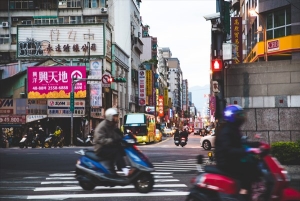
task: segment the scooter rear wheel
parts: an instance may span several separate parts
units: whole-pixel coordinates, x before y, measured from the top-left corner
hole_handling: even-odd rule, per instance
[[[91,183],[83,181],[79,181],[79,185],[85,190],[91,191],[92,190],[95,188],[95,185]]]
[[[154,180],[153,175],[147,172],[148,173],[143,173],[135,180],[134,185],[136,190],[141,193],[146,193],[150,192],[153,188],[154,184]]]

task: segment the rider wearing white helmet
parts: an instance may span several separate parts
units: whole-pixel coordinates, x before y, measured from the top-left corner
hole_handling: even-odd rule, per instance
[[[120,144],[122,137],[118,128],[119,116],[118,112],[116,108],[110,108],[106,110],[105,115],[105,120],[103,120],[100,124],[99,123],[95,129],[93,143],[94,141],[94,150],[97,156],[101,157],[102,158],[113,159],[113,163],[118,163],[118,167],[123,169],[124,172],[127,176],[128,172],[125,162],[123,158],[123,149]],[[114,165],[110,167],[113,174],[114,172]]]

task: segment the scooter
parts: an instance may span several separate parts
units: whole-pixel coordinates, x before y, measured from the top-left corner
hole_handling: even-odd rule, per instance
[[[31,144],[32,148],[37,148],[35,147],[40,146],[40,143],[39,134],[36,134],[34,138],[32,139],[32,143]]]
[[[179,146],[180,142],[180,137],[175,137],[174,142],[175,145],[178,146]]]
[[[185,137],[181,137],[180,144],[183,148],[187,143],[187,141]]]
[[[88,135],[86,139],[83,139],[79,137],[75,138],[77,139],[77,145],[80,146],[92,146],[93,144],[93,137],[92,135]]]
[[[79,185],[85,190],[93,190],[97,186],[108,186],[112,187],[117,185],[122,186],[133,184],[138,192],[142,193],[146,193],[150,192],[153,188],[154,184],[154,178],[151,172],[153,172],[154,168],[152,164],[148,159],[136,146],[137,142],[135,138],[132,134],[128,134],[123,137],[122,142],[123,147],[130,164],[133,171],[127,176],[116,175],[113,168],[112,161],[106,158],[100,158],[95,155],[94,151],[88,150],[81,150],[74,153],[82,155],[77,162],[76,167],[76,179],[79,181]]]
[[[270,155],[270,146],[267,144],[261,143],[262,150],[259,155],[252,155],[254,159],[258,160],[258,166],[261,170],[263,177],[256,183],[252,184],[252,200],[256,200],[284,201],[293,201],[300,200],[300,192],[288,186],[290,180],[287,172],[276,159]],[[190,181],[193,185],[187,198],[186,201],[193,201],[197,200],[202,201],[207,201],[211,200],[220,201],[226,200],[237,201],[244,200],[239,193],[241,189],[238,181],[232,178],[227,174],[221,170],[220,170],[214,165],[206,165],[203,173],[201,166],[203,162],[203,156],[199,155],[197,158],[198,168],[199,174]]]
[[[55,137],[53,133],[52,135],[51,132],[48,137],[45,139],[44,146],[46,148],[51,148],[52,146],[57,147],[57,146],[61,148],[63,147],[64,143],[64,137]]]
[[[27,134],[23,135],[23,136],[21,140],[20,139],[19,146],[20,148],[24,148],[24,146],[26,146],[28,142],[27,141]]]

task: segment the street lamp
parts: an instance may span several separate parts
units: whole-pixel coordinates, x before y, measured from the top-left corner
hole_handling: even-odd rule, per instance
[[[258,28],[257,33],[262,32],[263,34],[264,50],[264,57],[265,61],[268,61],[267,49],[267,45],[266,26],[265,22],[262,20],[261,19],[261,15],[254,9],[250,9],[249,12],[250,16],[259,16],[259,20],[262,21],[262,25],[260,25],[259,30]]]

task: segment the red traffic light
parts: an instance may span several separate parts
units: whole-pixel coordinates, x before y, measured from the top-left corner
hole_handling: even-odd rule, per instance
[[[223,67],[223,63],[221,59],[213,59],[212,62],[212,71],[221,71]]]
[[[110,84],[111,83],[114,81],[113,78],[114,77],[110,77],[108,80]]]

